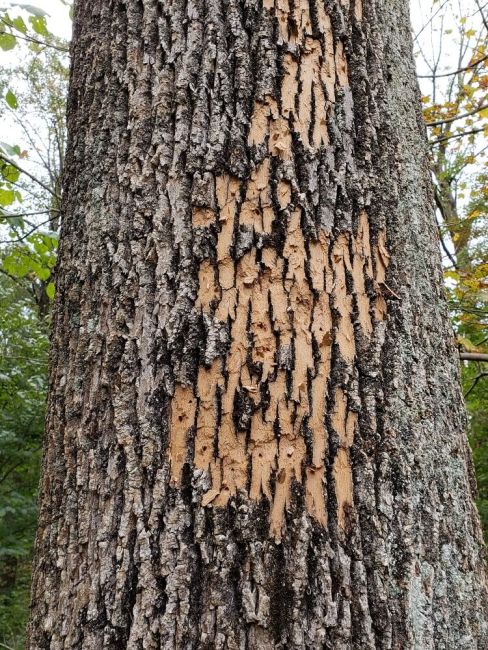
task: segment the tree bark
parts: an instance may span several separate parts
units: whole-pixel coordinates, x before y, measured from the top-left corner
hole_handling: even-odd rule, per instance
[[[64,181],[63,220],[53,327],[48,413],[28,648],[327,649],[480,649],[488,647],[486,582],[480,526],[473,502],[473,481],[459,381],[459,360],[445,303],[425,139],[414,68],[407,2],[398,0],[236,0],[76,0],[68,117],[70,134]]]

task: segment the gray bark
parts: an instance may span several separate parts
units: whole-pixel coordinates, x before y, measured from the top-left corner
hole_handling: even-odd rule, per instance
[[[28,648],[326,649],[468,650],[488,648],[486,581],[483,543],[472,494],[472,476],[459,378],[459,361],[445,303],[424,131],[414,70],[407,3],[398,0],[228,0],[76,0],[68,119],[70,135],[64,182],[63,219],[53,327],[49,400]]]

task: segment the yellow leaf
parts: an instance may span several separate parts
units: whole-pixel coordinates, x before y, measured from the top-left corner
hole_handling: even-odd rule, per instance
[[[460,336],[457,337],[458,342],[466,351],[470,352],[474,352],[478,351],[475,345],[468,339],[464,337]]]
[[[450,270],[444,272],[444,278],[447,279],[453,279],[451,280],[459,281],[460,277],[458,273],[458,272]]]

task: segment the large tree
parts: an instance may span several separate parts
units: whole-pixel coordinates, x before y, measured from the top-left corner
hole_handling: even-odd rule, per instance
[[[414,69],[407,2],[398,0],[76,0],[68,120],[70,136],[65,170],[60,254],[54,315],[48,413],[28,648],[326,649],[483,649],[488,643],[482,536],[472,500],[473,484],[459,384],[459,361],[445,305],[424,130]]]

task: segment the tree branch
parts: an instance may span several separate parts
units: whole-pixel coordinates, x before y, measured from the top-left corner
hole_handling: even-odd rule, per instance
[[[430,145],[434,145],[448,141],[452,139],[456,139],[471,135],[477,134],[482,132],[486,129],[483,127],[481,128],[475,129],[461,133],[443,137],[429,142]]]
[[[439,120],[432,122],[426,122],[426,127],[433,127],[451,123],[458,120],[463,119],[470,116],[480,112],[481,111],[488,108],[488,104],[485,104],[471,111],[466,113],[441,120]]]
[[[460,355],[460,359],[463,361],[471,361],[488,362],[488,354],[476,353],[471,353],[461,352]]]
[[[485,377],[488,377],[488,372],[483,372],[478,375],[474,380],[472,385],[468,391],[464,394],[465,399],[468,397],[475,388],[480,380]]]
[[[458,271],[458,267],[457,262],[455,258],[448,249],[443,237],[441,227],[439,223],[437,223],[440,241],[442,248],[451,262],[455,270]],[[443,203],[438,188],[434,184],[434,195],[436,204],[445,222],[447,222]]]
[[[14,650],[14,648],[5,644],[5,643],[0,642],[0,648],[5,648],[7,650]]]
[[[0,19],[5,25],[11,29],[15,29],[16,33],[13,36],[22,40],[40,45],[40,46],[49,47],[55,49],[64,53],[69,53],[69,49],[53,44],[42,41],[30,36],[23,34],[22,35],[17,33],[19,30],[13,25],[1,17]]]
[[[425,79],[435,79],[457,75],[463,72],[468,71],[474,68],[481,63],[488,59],[488,54],[480,59],[473,63],[469,65],[447,73],[436,74],[424,75],[417,75],[418,78]]]
[[[0,160],[2,160],[8,164],[14,167],[19,171],[27,176],[36,183],[51,194],[54,197],[58,200],[60,200],[60,196],[55,192],[47,185],[42,181],[37,178],[23,168],[19,166],[16,162],[11,159],[2,152],[0,152]]]
[[[7,213],[0,213],[0,218],[21,218],[38,215],[45,214],[49,214],[52,212],[59,212],[59,209],[55,208],[50,209],[32,212],[18,213],[13,214]]]
[[[39,228],[51,222],[51,219],[49,219],[37,225],[36,225],[30,230],[22,236],[15,239],[9,240],[0,240],[0,244],[10,244],[19,243],[25,240]]]
[[[475,2],[480,14],[484,25],[486,30],[488,30],[488,22],[485,16],[483,11],[483,7],[480,6],[479,0],[475,0]]]

